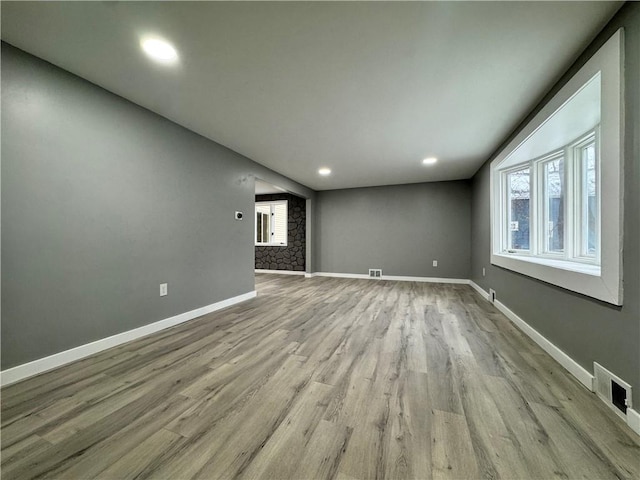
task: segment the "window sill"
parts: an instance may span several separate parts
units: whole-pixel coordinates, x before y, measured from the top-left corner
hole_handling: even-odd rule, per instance
[[[499,256],[506,258],[514,258],[520,261],[533,263],[547,266],[552,268],[561,269],[598,277],[601,275],[601,269],[599,265],[590,264],[543,257],[534,257],[526,255],[510,254],[496,254]]]
[[[490,256],[492,264],[584,295],[615,305],[622,305],[622,290],[621,281],[618,275],[596,265],[584,264],[553,259],[536,257],[514,254],[498,254],[494,253]]]

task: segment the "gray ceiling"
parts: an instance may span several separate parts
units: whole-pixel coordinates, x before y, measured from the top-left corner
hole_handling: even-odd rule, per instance
[[[41,2],[2,2],[2,40],[55,64],[228,147],[315,190],[469,178],[620,7],[620,2],[389,2],[322,3],[300,2]],[[158,66],[145,57],[139,46],[140,35],[153,34],[169,39],[179,51],[180,62],[176,67]],[[420,164],[425,156],[438,156],[439,163],[428,167]],[[325,165],[334,171],[330,177],[319,177],[317,170]]]

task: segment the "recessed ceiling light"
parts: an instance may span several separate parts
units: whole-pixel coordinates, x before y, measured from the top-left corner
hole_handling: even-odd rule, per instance
[[[318,171],[319,174],[325,176],[331,174],[331,169],[327,168],[320,168]]]
[[[424,159],[423,159],[422,163],[426,165],[432,165],[436,163],[437,162],[437,158],[433,157],[429,157]]]
[[[177,51],[171,44],[164,40],[157,38],[148,37],[141,40],[141,46],[144,51],[149,57],[158,62],[166,64],[172,64],[176,62],[178,58]]]

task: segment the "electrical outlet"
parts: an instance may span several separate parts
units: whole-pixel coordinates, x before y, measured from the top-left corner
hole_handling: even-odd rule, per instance
[[[162,283],[164,284],[160,284],[160,296],[166,296],[168,293],[168,284],[166,283]]]
[[[489,289],[489,301],[492,303],[494,303],[496,299],[496,291],[493,289]]]
[[[433,267],[437,267],[438,266],[438,262],[437,260],[433,260]]]
[[[482,269],[482,276],[485,277],[486,273],[485,268],[484,266]]]

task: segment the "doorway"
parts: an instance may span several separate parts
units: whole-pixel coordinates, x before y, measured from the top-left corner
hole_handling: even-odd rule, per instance
[[[297,274],[304,275],[307,264],[306,199],[290,193],[281,188],[256,178],[255,184],[254,241],[255,246],[254,253],[255,271],[265,273]]]

